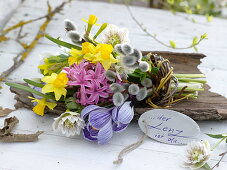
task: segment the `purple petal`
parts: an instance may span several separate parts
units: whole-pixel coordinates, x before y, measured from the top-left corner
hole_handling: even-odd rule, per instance
[[[89,129],[88,127],[90,134],[90,136],[96,138],[97,138],[97,137],[99,130],[97,130],[93,128],[89,125]]]
[[[100,129],[100,131],[98,133],[97,139],[99,144],[103,144],[108,143],[110,139],[111,139],[113,134],[112,126],[112,122],[110,119],[102,129]]]
[[[110,109],[102,108],[103,109],[98,109],[90,112],[88,122],[89,120],[90,125],[96,129],[100,129],[104,127],[111,119],[111,114]]]
[[[90,105],[88,106],[87,106],[82,110],[81,114],[81,118],[84,119],[86,118],[91,111],[98,109],[102,108],[101,107],[94,105]]]
[[[116,109],[116,108],[113,109],[112,114],[114,122],[118,123],[119,122],[123,124],[129,124],[133,118],[134,114],[134,112],[133,107],[130,106],[130,102],[125,102],[124,104],[120,106]]]
[[[127,128],[128,124],[124,124],[120,123],[116,124],[118,123],[113,123],[112,127],[113,125],[113,131],[116,132],[121,132]]]
[[[90,141],[97,141],[97,138],[92,137],[90,133],[87,128],[86,126],[83,130],[83,134],[84,138]]]

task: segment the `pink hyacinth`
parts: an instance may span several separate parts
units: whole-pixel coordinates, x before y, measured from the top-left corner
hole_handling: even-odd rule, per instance
[[[76,93],[77,102],[83,105],[97,104],[101,101],[108,101],[110,100],[110,96],[109,83],[105,76],[105,71],[103,67],[100,63],[95,64],[87,62],[88,61],[83,60],[79,65],[74,64],[74,65],[70,67],[64,68],[64,70],[67,74],[68,79],[69,77],[68,85],[71,86],[77,86],[79,87]]]

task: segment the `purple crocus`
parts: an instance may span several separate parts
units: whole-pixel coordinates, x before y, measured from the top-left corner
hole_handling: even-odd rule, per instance
[[[84,138],[91,141],[96,141],[100,144],[104,144],[108,142],[112,137],[113,136],[113,132],[120,132],[124,130],[126,128],[133,118],[134,114],[134,112],[133,107],[129,104],[132,102],[126,102],[122,105],[117,107],[109,108],[100,107],[95,105],[90,105],[86,107],[82,110],[81,117],[86,121],[86,125],[83,131]]]

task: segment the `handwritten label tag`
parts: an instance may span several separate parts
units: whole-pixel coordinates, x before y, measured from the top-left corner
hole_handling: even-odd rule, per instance
[[[187,116],[181,113],[175,111],[164,109],[156,109],[145,112],[141,115],[138,122],[140,128],[145,134],[147,130],[147,135],[153,139],[163,143],[179,145],[187,144],[189,142],[195,139],[200,133],[200,129],[196,122],[194,120]]]

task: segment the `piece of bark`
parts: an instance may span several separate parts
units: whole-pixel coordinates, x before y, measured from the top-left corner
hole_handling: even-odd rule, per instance
[[[43,131],[39,131],[33,134],[16,134],[10,133],[6,135],[2,136],[0,136],[0,141],[3,142],[33,142],[38,140],[38,136],[43,133]]]
[[[219,94],[213,93],[209,91],[209,85],[205,85],[205,90],[199,93],[198,99],[194,99],[184,100],[178,103],[169,109],[175,110],[187,115],[195,120],[216,120],[227,119],[227,99]],[[157,54],[169,60],[171,65],[174,69],[174,73],[191,74],[201,74],[197,66],[201,63],[200,60],[206,56],[204,54],[196,53],[179,53],[164,51],[144,51],[143,54],[144,55],[150,52],[154,54]],[[19,107],[25,107],[31,109],[35,106],[29,101],[27,101],[27,96],[31,96],[33,94],[12,88],[9,89],[16,94],[17,103],[15,107],[21,106]],[[46,109],[44,113],[59,114],[63,113],[66,109],[63,104],[60,104],[53,110]],[[153,108],[140,106],[135,108],[135,115],[134,120],[137,120],[141,114]]]
[[[15,127],[18,122],[19,124],[19,120],[14,116],[15,117],[6,118],[4,122],[4,126],[1,130],[0,128],[0,142],[31,142],[36,141],[38,140],[38,136],[43,133],[43,131],[39,131],[34,134],[16,134],[12,133],[13,128]]]
[[[0,106],[0,117],[2,117],[6,116],[12,112],[16,110],[13,110],[8,108],[2,109],[4,108]]]
[[[3,136],[8,134],[11,133],[11,132],[16,125],[19,121],[15,116],[14,117],[6,118],[4,121],[4,126],[1,130],[0,128],[0,136]]]

